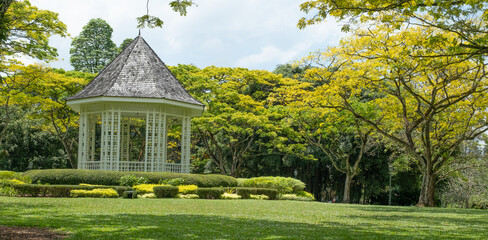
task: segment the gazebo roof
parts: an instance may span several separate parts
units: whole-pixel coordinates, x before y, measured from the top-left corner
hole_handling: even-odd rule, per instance
[[[87,98],[100,97],[117,97],[165,99],[186,103],[203,106],[203,104],[191,96],[142,37],[139,35],[108,65],[82,90],[71,97],[67,100],[79,100]]]

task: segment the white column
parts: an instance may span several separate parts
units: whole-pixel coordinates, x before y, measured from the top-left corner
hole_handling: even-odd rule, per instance
[[[83,112],[83,108],[81,112],[80,110],[79,127],[79,135],[78,164],[77,168],[80,169],[85,169],[85,164],[87,151],[86,146],[87,129],[86,124],[86,116],[87,114]]]
[[[101,115],[102,115],[101,120],[101,137],[100,166],[100,170],[107,170],[108,154],[109,149],[108,140],[108,127],[109,127],[108,123],[109,119],[107,111],[103,111]]]
[[[190,139],[191,135],[191,119],[188,114],[185,114],[185,115],[182,120],[181,152],[181,163],[182,167],[181,172],[184,173],[189,173],[190,159],[190,148],[191,143]]]

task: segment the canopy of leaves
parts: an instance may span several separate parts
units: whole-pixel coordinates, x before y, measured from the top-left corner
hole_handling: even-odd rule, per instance
[[[71,57],[70,58],[70,62],[76,71],[81,71],[93,73],[96,73],[103,69],[113,58],[117,52],[116,44],[111,40],[113,30],[105,20],[98,18],[96,19],[91,19],[83,28],[79,36],[74,38],[71,44],[72,48],[70,50]]]
[[[2,1],[0,16],[0,55],[2,63],[6,56],[11,56],[15,54],[19,54],[42,60],[53,60],[57,55],[56,48],[49,46],[49,38],[55,34],[65,37],[67,33],[65,24],[58,20],[58,14],[47,10],[41,10],[36,7],[31,5],[29,1],[26,0],[22,1]]]

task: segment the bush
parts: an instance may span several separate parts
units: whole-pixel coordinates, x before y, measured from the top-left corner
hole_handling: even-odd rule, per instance
[[[98,188],[108,189],[112,189],[116,191],[118,195],[122,195],[123,191],[131,190],[133,189],[129,187],[115,186],[108,186],[98,187],[94,186],[72,185],[51,185],[29,184],[15,184],[11,186],[17,191],[19,195],[23,196],[42,197],[70,197],[71,190],[92,190]]]
[[[270,188],[278,190],[278,193],[282,194],[291,193],[297,193],[305,189],[305,184],[299,180],[293,178],[277,177],[258,177],[254,178],[244,179],[239,181],[240,185],[238,186],[242,187],[265,188]]]
[[[268,199],[274,200],[277,199],[278,193],[279,192],[275,189],[265,188],[247,188],[239,187],[237,188],[236,189],[236,193],[242,196],[243,199],[251,199],[251,195],[265,195],[269,198]]]
[[[175,198],[178,193],[178,187],[174,186],[166,185],[162,185],[164,186],[156,186],[153,188],[156,198]]]
[[[119,196],[117,192],[113,189],[107,189],[95,188],[97,189],[87,190],[71,190],[70,192],[70,196],[73,197],[85,197],[104,198],[116,198]]]
[[[177,196],[178,198],[187,199],[198,199],[199,197],[198,195],[194,194],[178,194]]]
[[[285,194],[281,195],[280,199],[283,200],[287,200],[304,201],[313,201],[313,200],[307,197],[304,197],[298,196],[295,194]]]
[[[198,188],[196,192],[197,195],[202,199],[220,199],[222,194],[225,192],[224,189],[220,188]]]
[[[185,179],[181,178],[174,178],[172,179],[161,180],[159,183],[159,184],[164,185],[169,185],[176,186],[183,185],[185,183]]]
[[[224,192],[221,196],[222,199],[241,199],[241,196],[237,194]]]
[[[482,196],[472,196],[469,201],[470,207],[476,209],[488,209],[488,200],[486,197]]]
[[[138,195],[139,194],[153,193],[154,192],[153,189],[155,186],[169,186],[167,185],[149,184],[141,184],[139,185],[133,186],[133,189],[137,191]]]
[[[264,195],[258,195],[250,194],[250,199],[261,200],[268,200],[269,198],[268,196]]]
[[[195,194],[197,189],[199,188],[195,185],[180,185],[179,187],[178,185],[179,191],[179,193],[186,194]]]
[[[310,193],[305,191],[300,191],[296,194],[298,197],[302,197],[307,198],[311,201],[315,201],[315,196],[314,198],[313,194]]]
[[[0,186],[0,196],[4,196],[13,197],[18,195],[18,192],[15,190],[16,189],[10,186]]]
[[[132,174],[128,175],[126,175],[121,177],[117,182],[119,185],[124,186],[128,186],[132,187],[136,185],[138,185],[145,184],[149,182],[149,180],[143,177],[142,176],[138,177]]]
[[[153,193],[147,193],[140,196],[142,198],[156,198],[155,194]]]
[[[235,178],[228,176],[213,174],[206,175],[202,174],[188,174],[164,172],[123,172],[111,171],[91,170],[69,169],[50,169],[48,170],[31,170],[24,173],[24,176],[28,176],[31,177],[33,182],[37,182],[53,184],[62,184],[77,185],[81,183],[101,185],[117,185],[121,177],[128,175],[134,175],[137,177],[144,177],[150,181],[147,183],[155,184],[167,180],[180,178],[184,179],[184,183],[190,185],[196,185],[199,187],[233,187],[237,186],[237,181]]]
[[[23,176],[22,174],[11,171],[0,171],[0,180],[4,179],[13,180],[18,180],[25,183],[31,183],[31,181],[30,177],[27,176]]]

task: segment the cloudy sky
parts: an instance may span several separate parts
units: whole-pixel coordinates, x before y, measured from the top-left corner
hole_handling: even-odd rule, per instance
[[[163,28],[153,29],[143,29],[141,35],[167,65],[192,64],[201,68],[212,65],[222,67],[243,67],[251,69],[264,69],[272,71],[277,65],[297,60],[314,51],[338,44],[339,40],[343,35],[338,24],[333,20],[300,31],[296,26],[297,22],[304,14],[299,11],[299,4],[305,0],[195,0],[197,6],[189,7],[187,16],[181,16],[177,13],[172,12],[168,4],[170,0],[150,0],[149,5],[149,14],[160,17],[164,22]],[[72,69],[69,63],[69,50],[72,37],[78,36],[84,25],[92,18],[101,18],[107,21],[113,29],[113,40],[117,46],[126,38],[135,38],[138,34],[136,18],[146,13],[146,0],[31,0],[31,4],[43,9],[49,10],[59,13],[59,17],[67,26],[71,38],[52,37],[50,44],[58,49],[59,61],[50,63],[51,66],[67,69]]]

